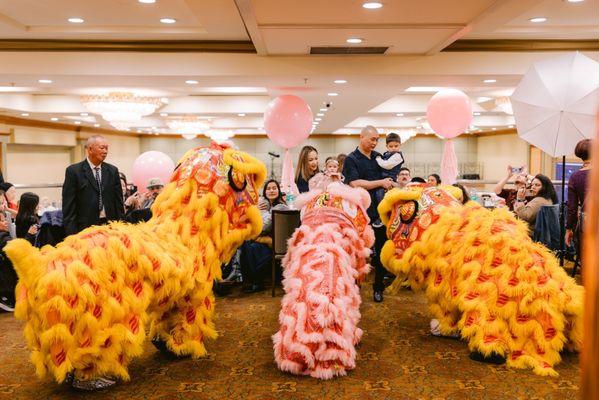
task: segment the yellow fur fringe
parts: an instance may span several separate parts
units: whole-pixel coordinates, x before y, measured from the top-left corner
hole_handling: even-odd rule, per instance
[[[533,368],[535,374],[557,376],[553,366],[560,361],[560,352],[567,343],[570,350],[579,350],[582,342],[582,322],[584,290],[560,268],[555,257],[543,246],[530,240],[526,223],[516,220],[508,211],[501,209],[489,211],[472,202],[463,207],[445,208],[438,221],[426,230],[420,240],[412,243],[400,259],[395,256],[395,244],[390,240],[386,242],[381,253],[381,262],[398,277],[391,289],[397,291],[403,277],[407,277],[413,289],[425,289],[432,315],[439,320],[441,332],[445,335],[458,333],[469,342],[469,347],[486,355],[495,353],[506,356],[508,366],[518,368]],[[406,199],[414,194],[398,191],[389,193],[379,207],[382,218],[388,216],[395,202]]]

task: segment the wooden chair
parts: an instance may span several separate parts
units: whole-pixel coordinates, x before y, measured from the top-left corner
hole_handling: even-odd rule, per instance
[[[288,240],[293,234],[295,230],[299,227],[301,223],[299,210],[277,210],[273,209],[272,212],[272,274],[272,298],[275,294],[276,276],[275,278],[276,263],[284,258],[287,251],[287,244]]]

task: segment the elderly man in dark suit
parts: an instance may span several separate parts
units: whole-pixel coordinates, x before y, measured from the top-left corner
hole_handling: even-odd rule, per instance
[[[94,225],[104,224],[112,220],[124,220],[124,212],[123,197],[118,168],[104,161],[108,152],[108,142],[104,137],[96,135],[88,138],[85,146],[87,155],[86,159],[79,163],[71,165],[66,169],[65,178],[62,190],[62,200],[63,222],[67,235],[75,234],[88,227]]]

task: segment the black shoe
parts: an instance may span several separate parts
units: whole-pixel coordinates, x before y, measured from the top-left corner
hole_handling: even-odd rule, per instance
[[[178,355],[169,349],[168,348],[165,341],[158,337],[154,337],[151,341],[152,344],[159,350],[161,354],[172,360],[177,359],[182,359],[190,357],[188,356],[184,356]]]
[[[263,285],[253,284],[252,285],[247,287],[243,290],[245,294],[246,293],[255,293],[260,292],[265,290]]]
[[[12,300],[6,297],[2,296],[1,298],[0,296],[0,309],[9,312],[14,312],[15,302]]]
[[[383,292],[381,291],[374,291],[374,301],[378,303],[382,302],[383,300]]]
[[[486,356],[481,353],[476,351],[470,353],[469,358],[472,360],[479,362],[487,363],[491,364],[500,365],[504,364],[506,362],[505,358],[495,353],[490,354],[492,355]]]

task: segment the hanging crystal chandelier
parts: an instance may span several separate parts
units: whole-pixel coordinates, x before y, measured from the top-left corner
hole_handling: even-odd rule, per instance
[[[203,133],[210,128],[209,124],[204,120],[202,120],[196,117],[184,117],[182,118],[178,118],[167,121],[167,124],[170,129],[178,133],[181,133],[183,138],[190,140],[194,138],[199,134]]]
[[[142,117],[154,113],[162,104],[160,98],[139,96],[129,92],[112,92],[106,95],[94,95],[82,96],[81,101],[84,106],[92,113],[99,114],[114,127],[118,129],[125,129],[134,125],[141,120]]]

